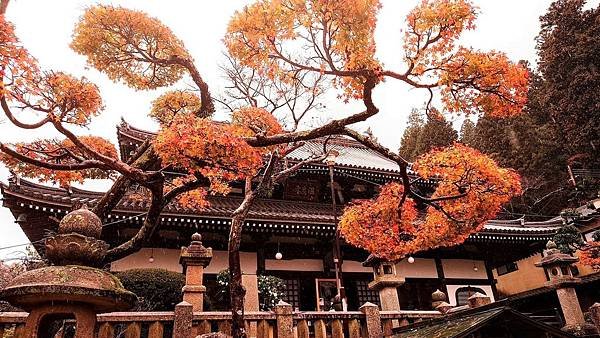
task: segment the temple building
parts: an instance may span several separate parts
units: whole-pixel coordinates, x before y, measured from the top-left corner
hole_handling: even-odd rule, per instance
[[[248,291],[246,306],[250,310],[258,310],[256,275],[274,275],[286,281],[285,301],[300,310],[329,310],[336,287],[333,246],[336,228],[332,197],[337,205],[336,213],[340,215],[344,205],[353,200],[375,196],[381,183],[400,180],[397,164],[354,141],[343,137],[335,137],[327,141],[328,148],[337,150],[332,193],[328,166],[324,162],[308,165],[273,189],[269,196],[256,200],[246,220],[242,242],[241,255],[244,283]],[[545,222],[532,222],[496,220],[488,222],[481,232],[473,235],[462,245],[422,252],[391,265],[384,272],[400,277],[395,287],[400,308],[406,310],[432,310],[432,293],[439,289],[447,295],[447,302],[454,306],[464,305],[469,297],[478,292],[496,301],[500,296],[533,289],[543,284],[544,270],[536,269],[540,285],[533,285],[533,280],[516,281],[511,277],[527,270],[520,262],[537,261],[546,243],[563,224],[562,220],[553,219]],[[111,264],[111,270],[116,271],[134,268],[162,268],[174,271],[183,271],[179,261],[180,248],[188,244],[192,233],[201,233],[204,245],[213,249],[213,259],[204,271],[204,284],[208,289],[205,309],[222,309],[223,304],[210,303],[211,288],[216,288],[216,275],[227,267],[227,242],[231,213],[241,202],[244,188],[242,183],[232,186],[232,193],[227,196],[209,196],[210,206],[200,210],[184,208],[176,204],[167,206],[161,216],[159,230],[142,250]],[[43,254],[42,240],[57,229],[59,220],[76,206],[93,206],[103,194],[74,188],[66,189],[46,186],[12,176],[7,184],[2,185],[3,205],[11,210],[17,222],[37,249]],[[372,286],[377,274],[365,262],[370,255],[365,251],[342,243],[342,279],[346,292],[348,308],[353,311],[366,302],[381,304],[380,294]],[[133,196],[136,186],[103,221],[102,239],[114,246],[132,237],[141,225],[148,203]],[[123,122],[117,129],[121,159],[127,160],[140,144],[154,135]],[[297,162],[323,150],[323,140],[308,141],[287,157],[288,164]],[[419,180],[416,187],[425,192],[432,189],[434,182]]]

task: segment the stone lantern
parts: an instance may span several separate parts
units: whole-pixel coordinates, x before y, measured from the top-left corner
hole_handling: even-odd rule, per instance
[[[58,234],[47,239],[45,243],[46,249],[46,256],[51,263],[56,265],[28,271],[16,277],[0,293],[0,298],[30,312],[25,324],[24,338],[46,337],[54,320],[74,318],[76,322],[76,338],[95,337],[94,331],[96,324],[96,314],[129,309],[136,302],[136,296],[123,288],[119,280],[109,272],[97,268],[102,263],[108,249],[108,244],[99,239],[102,229],[101,220],[89,210],[82,208],[67,214],[59,224]]]
[[[381,309],[384,311],[400,311],[400,306],[397,288],[405,283],[405,278],[397,274],[396,266],[395,263],[378,259],[371,255],[363,265],[372,267],[374,272],[374,280],[369,283],[369,289],[378,291],[379,293],[381,304]]]
[[[565,321],[564,331],[570,332],[578,335],[585,334],[589,332],[594,333],[594,326],[585,322],[584,316],[580,306],[575,287],[581,280],[574,276],[572,267],[579,259],[571,255],[564,253],[557,249],[557,245],[553,241],[549,241],[546,246],[545,254],[541,261],[534,264],[538,267],[544,268],[550,280],[545,285],[556,290],[557,294]]]
[[[447,301],[447,297],[445,293],[438,289],[437,290],[433,292],[431,296],[432,302],[432,308],[436,309],[439,305]]]
[[[209,264],[212,259],[212,248],[208,248],[204,247],[201,241],[202,237],[199,233],[193,233],[191,244],[187,247],[182,247],[180,255],[180,263],[183,267],[183,271],[185,275],[185,285],[183,288],[183,301],[190,303],[193,307],[193,311],[203,311],[203,299],[206,288],[203,284],[203,271]]]

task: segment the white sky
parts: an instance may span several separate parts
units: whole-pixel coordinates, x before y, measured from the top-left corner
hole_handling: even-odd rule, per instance
[[[216,66],[221,62],[223,47],[222,41],[228,20],[236,9],[241,9],[248,0],[195,1],[189,0],[138,0],[104,1],[67,0],[53,1],[30,0],[12,0],[8,9],[8,17],[16,26],[18,36],[44,68],[66,71],[78,76],[85,76],[99,86],[106,106],[104,113],[93,122],[87,132],[106,137],[116,141],[116,127],[122,116],[133,125],[154,130],[155,126],[146,115],[149,110],[150,102],[164,90],[149,92],[137,92],[125,86],[112,83],[103,74],[86,67],[84,58],[76,54],[68,47],[74,25],[85,8],[96,3],[106,3],[142,10],[162,20],[184,43],[195,59],[197,66],[214,94],[219,93],[224,84]],[[465,34],[462,40],[464,45],[485,50],[493,49],[505,52],[514,60],[525,59],[535,63],[535,37],[539,31],[539,16],[544,14],[551,0],[473,0],[481,8],[476,30]],[[423,92],[409,88],[401,83],[389,80],[375,90],[374,99],[380,110],[379,115],[358,127],[362,129],[369,125],[381,142],[396,150],[410,109],[422,106],[426,96]],[[378,56],[386,68],[402,70],[401,31],[406,13],[420,0],[382,0],[383,6],[380,12],[376,35]],[[14,220],[8,209],[0,208],[0,248],[11,245],[26,243],[27,239]],[[24,132],[4,121],[0,126],[0,140],[4,142],[29,141],[39,137],[55,136],[48,130]],[[332,112],[323,118],[335,118],[347,113],[358,111],[361,107],[357,104],[341,105],[333,100],[326,105]],[[8,258],[20,254],[21,248],[0,250],[0,258]],[[9,174],[3,166],[0,170],[0,179],[5,182]]]

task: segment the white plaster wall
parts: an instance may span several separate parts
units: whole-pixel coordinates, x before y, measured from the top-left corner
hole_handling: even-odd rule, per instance
[[[402,260],[396,264],[396,270],[398,275],[403,277],[414,278],[438,278],[437,271],[434,259],[419,258],[415,258],[414,264],[408,263],[407,259]]]
[[[323,271],[323,261],[316,259],[295,259],[287,260],[283,259],[281,260],[265,259],[265,270],[299,271]],[[345,270],[345,263],[344,268]]]
[[[442,259],[442,265],[444,273],[445,278],[457,278],[480,279],[487,279],[487,275],[484,262],[480,261],[461,259]],[[475,271],[474,267],[477,267],[477,271]]]
[[[177,272],[182,272],[182,267],[179,263],[180,250],[175,249],[149,248],[145,248],[122,259],[116,261],[111,264],[111,271],[120,271],[137,268],[160,268]],[[227,269],[228,265],[228,256],[227,251],[213,251],[213,257],[210,263],[204,272],[211,274],[216,274],[222,270]],[[256,274],[257,262],[256,253],[252,252],[240,252],[240,258],[242,271],[247,274]],[[154,258],[154,262],[150,263],[148,259],[152,254]]]
[[[592,238],[593,234],[598,230],[594,230],[589,232],[584,235],[585,236],[585,240],[589,242],[590,241],[592,241]]]
[[[373,271],[372,267],[366,267],[362,265],[362,262],[346,260],[344,260],[342,266],[343,272],[350,272],[369,273],[373,273]]]
[[[456,306],[457,304],[456,296],[456,292],[459,288],[464,287],[473,287],[481,289],[484,291],[486,295],[490,297],[491,301],[494,302],[495,300],[494,298],[492,289],[490,285],[447,285],[448,296],[449,302],[452,306]]]
[[[213,251],[213,257],[209,265],[205,269],[205,273],[216,274],[223,270],[228,268],[228,251]],[[257,256],[255,252],[240,252],[241,269],[244,274],[256,274],[257,266]]]

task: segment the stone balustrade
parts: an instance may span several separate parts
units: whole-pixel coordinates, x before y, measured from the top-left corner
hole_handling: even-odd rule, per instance
[[[288,304],[280,303],[273,312],[245,312],[246,325],[250,337],[267,338],[306,338],[310,337],[321,338],[342,338],[379,337],[391,335],[392,321],[398,321],[403,325],[442,315],[437,311],[379,311],[377,306],[367,303],[358,311],[334,312],[293,312]],[[231,312],[193,312],[190,304],[183,302],[177,305],[175,311],[161,312],[116,312],[97,315],[96,335],[100,338],[124,337],[129,338],[161,338],[166,337],[193,338],[199,335],[217,331],[229,335],[231,331]],[[0,312],[0,338],[6,332],[15,332],[14,337],[19,337],[18,332],[23,328],[27,316],[26,312]]]

